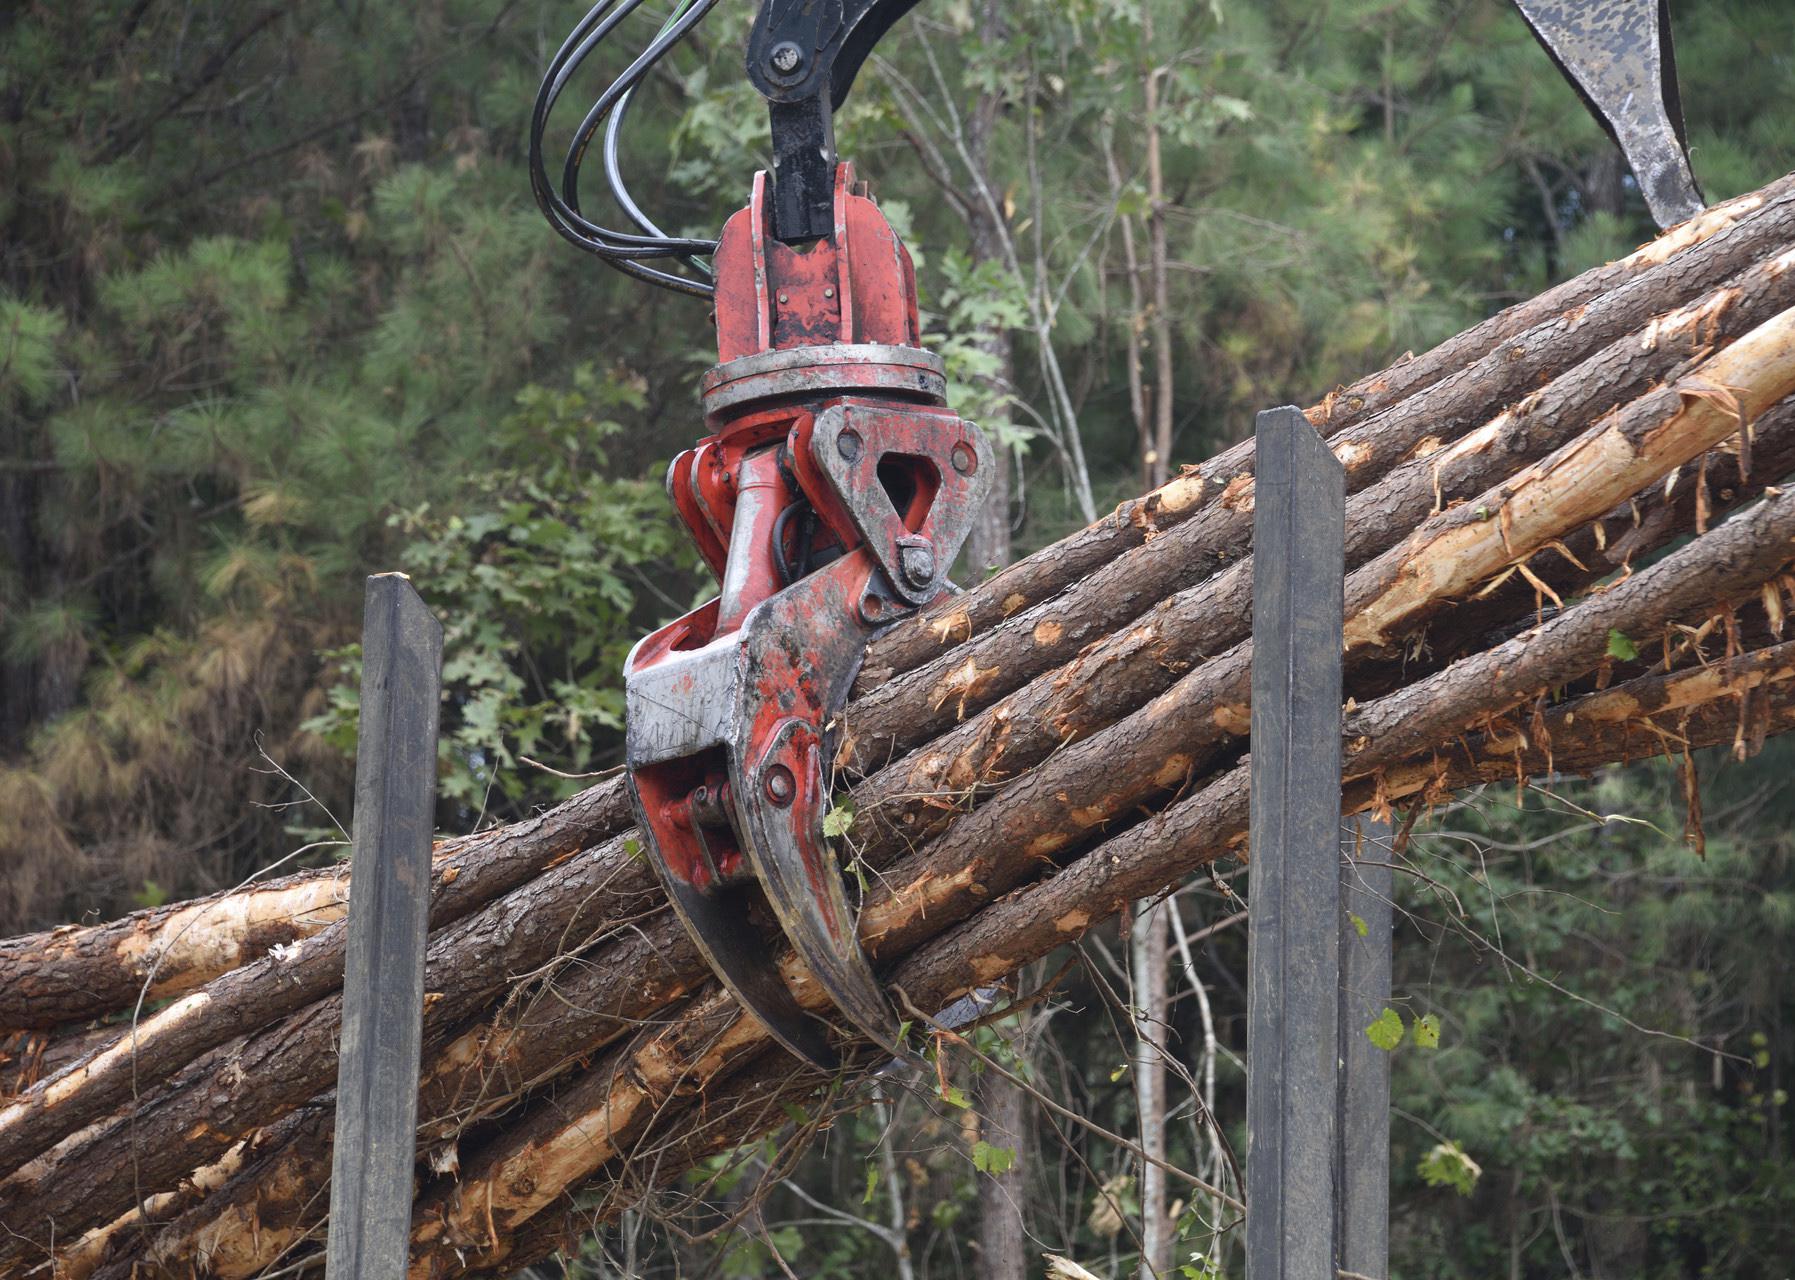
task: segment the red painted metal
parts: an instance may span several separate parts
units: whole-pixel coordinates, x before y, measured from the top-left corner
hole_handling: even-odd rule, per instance
[[[726,222],[714,261],[719,359],[724,362],[767,351],[837,343],[866,343],[915,347],[920,340],[914,269],[908,252],[875,204],[854,181],[852,166],[844,161],[837,170],[835,236],[797,247],[782,244],[767,233],[767,176],[757,174],[750,204]]]
[[[756,881],[779,924],[836,1005],[860,1031],[890,1043],[896,1023],[858,946],[840,874],[820,830],[829,795],[828,728],[870,635],[947,588],[945,572],[966,536],[993,463],[978,430],[945,407],[939,361],[921,350],[913,265],[900,240],[843,163],[836,173],[834,235],[794,248],[768,235],[766,175],[757,175],[750,204],[728,221],[714,260],[719,366],[706,377],[706,421],[715,431],[676,459],[667,474],[671,498],[722,588],[718,599],[644,639],[629,658],[630,774],[634,799],[657,866],[686,925],[729,988],[794,1052],[826,1066],[834,1050],[786,993],[748,917],[755,901],[738,893]]]

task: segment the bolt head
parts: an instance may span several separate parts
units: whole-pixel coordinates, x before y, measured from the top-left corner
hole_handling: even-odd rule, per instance
[[[770,53],[769,60],[773,70],[782,75],[790,75],[798,70],[803,62],[802,50],[794,42],[786,41],[776,45]]]
[[[792,803],[795,793],[795,780],[789,768],[782,764],[775,764],[766,773],[764,787],[769,800],[782,808]]]
[[[851,430],[841,432],[837,437],[836,445],[839,455],[845,460],[851,462],[857,459],[861,454],[863,442],[860,436]]]
[[[904,577],[911,586],[918,588],[926,587],[934,577],[936,565],[933,549],[925,545],[906,545],[900,549],[900,567]]]
[[[963,475],[971,475],[977,470],[977,454],[972,446],[964,441],[955,445],[951,453],[952,463],[956,471]]]

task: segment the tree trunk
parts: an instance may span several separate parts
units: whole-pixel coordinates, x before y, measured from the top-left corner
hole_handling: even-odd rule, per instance
[[[978,581],[1011,561],[1011,451],[997,441],[997,470],[970,534],[964,552],[970,581]],[[974,186],[982,190],[997,190],[1000,184],[992,169],[992,138],[1003,103],[1000,91],[988,88],[980,93],[969,110],[966,164],[972,169]],[[974,269],[1004,262],[1001,209],[992,202],[974,201],[961,204],[967,227],[970,259]],[[994,390],[1007,399],[1014,391],[1014,361],[1013,336],[1008,328],[994,321],[974,337],[975,344],[992,361]],[[1006,26],[999,0],[984,0],[980,16],[979,39],[986,49],[1002,40]]]
[[[964,553],[970,582],[978,582],[1009,563],[1012,557],[1011,483],[1012,451],[1000,441],[994,441],[996,465],[991,485],[968,538]],[[1007,396],[1014,391],[1014,353],[1012,333],[995,322],[976,336],[976,344],[990,359],[996,371],[994,375],[995,389]],[[1000,259],[1000,251],[986,214],[981,209],[971,218],[970,253],[975,265]]]
[[[1308,411],[1347,466],[1352,497],[1345,744],[1348,813],[1428,802],[1457,786],[1728,742],[1744,754],[1795,724],[1795,643],[1782,638],[1795,587],[1795,493],[1770,488],[1795,470],[1795,312],[1783,292],[1795,270],[1795,184],[1786,181],[1699,217],[1651,246],[1329,398]],[[904,1015],[917,1024],[971,987],[994,984],[1208,862],[1240,855],[1246,836],[1252,462],[1250,442],[879,638],[845,718],[858,854],[874,871],[860,934]],[[640,858],[618,778],[525,823],[446,843],[437,851],[428,974],[413,1275],[507,1274],[546,1254],[583,1222],[609,1219],[697,1161],[781,1126],[827,1082],[795,1065],[717,989]],[[66,1276],[249,1275],[316,1251],[328,1168],[344,927],[341,870],[6,944],[0,1025],[34,1031],[40,1061],[69,1063],[0,1107],[0,1271],[55,1258]],[[146,981],[174,1003],[67,1053],[52,1052],[90,1021],[127,1015]],[[850,1045],[850,1077],[889,1058]],[[800,963],[772,941],[787,976],[803,979]],[[568,1214],[574,1192],[597,1206]]]
[[[1020,1086],[999,1074],[988,1072],[981,1077],[976,1092],[982,1139],[997,1149],[1013,1153],[1013,1163],[1005,1171],[977,1173],[979,1272],[993,1280],[1025,1280],[1029,1255],[1025,1250],[1025,1209],[1026,1149],[1023,1142],[1024,1100]],[[1012,559],[1011,522],[1010,450],[999,447],[997,474],[968,542],[968,565],[982,578],[1008,565]],[[969,158],[981,186],[995,191],[1000,184],[991,167],[993,133],[1003,103],[1000,92],[984,90],[973,105]],[[974,267],[1003,263],[1003,228],[998,222],[1001,210],[988,202],[968,205],[969,249]],[[975,338],[996,368],[999,387],[1006,396],[1014,394],[1014,339],[1010,330],[994,322]],[[988,48],[1003,38],[1005,26],[1000,0],[983,0],[980,38]],[[1026,1038],[1018,1034],[1015,1044],[1023,1045]]]
[[[1170,1050],[1167,947],[1170,904],[1148,900],[1136,905],[1130,939],[1131,967],[1138,1006],[1135,1023],[1134,1081],[1141,1148],[1145,1154],[1140,1172],[1141,1238],[1140,1280],[1157,1280],[1170,1274],[1173,1231],[1168,1213],[1166,1120],[1168,1114],[1165,1060]]]
[[[990,1280],[1025,1280],[1032,1255],[1027,1246],[1024,1211],[1029,1152],[1026,1140],[1027,1124],[1026,1099],[1022,1088],[1004,1075],[988,1070],[980,1077],[975,1100],[978,1110],[981,1139],[1002,1152],[1013,1153],[1013,1162],[1002,1172],[982,1172],[977,1175],[979,1203],[979,1275]],[[1017,1046],[1026,1043],[1021,1034],[1014,1039]]]
[[[1151,322],[1155,362],[1152,448],[1147,456],[1150,482],[1154,487],[1166,483],[1171,467],[1174,401],[1171,311],[1169,295],[1169,259],[1160,113],[1161,67],[1150,62],[1155,49],[1151,0],[1144,0],[1140,7],[1142,48],[1149,54],[1149,64],[1142,71],[1143,107],[1147,162],[1149,263],[1152,288]]]

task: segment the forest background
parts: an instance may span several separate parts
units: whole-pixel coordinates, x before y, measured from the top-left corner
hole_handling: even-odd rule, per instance
[[[441,830],[502,823],[564,796],[620,757],[621,661],[631,640],[703,594],[659,487],[666,460],[700,432],[693,384],[715,355],[703,304],[634,284],[553,238],[528,198],[523,129],[540,70],[581,9],[548,0],[36,3],[0,12],[0,933],[94,918],[230,886],[259,871],[340,857],[351,782],[361,575],[403,568],[447,624]],[[957,408],[995,432],[1008,458],[1006,491],[961,568],[977,575],[1249,432],[1254,410],[1319,394],[1651,237],[1642,201],[1615,154],[1507,5],[1496,0],[928,0],[884,42],[839,118],[841,141],[916,254],[929,341],[949,358]],[[1467,797],[1419,822],[1406,854],[1397,970],[1395,1275],[1786,1276],[1795,1245],[1787,1065],[1795,1051],[1795,752],[1776,744],[1748,767],[1705,761],[1706,857],[1685,844],[1680,780],[1652,767]],[[902,1091],[850,1123],[737,1226],[703,1243],[652,1228],[650,1205],[568,1264],[578,1273],[772,1275],[1024,1276],[1049,1249],[1116,1277],[1137,1265],[1141,1206],[1131,1154],[1052,1124],[1021,1092],[962,1062],[967,1090]],[[636,196],[674,234],[713,235],[765,160],[764,111],[739,70],[751,4],[723,4],[638,95],[624,147]],[[1673,15],[1695,169],[1714,200],[1795,169],[1795,39],[1784,3],[1711,0]],[[1180,889],[1167,1011],[1171,1156],[1216,1171],[1240,1148],[1243,940],[1235,886],[1206,880]],[[1034,1084],[1122,1133],[1139,1129],[1135,939],[1110,928],[1050,1001],[985,1041]],[[1175,1205],[1178,1269],[1194,1277],[1238,1273],[1238,1247],[1207,1205]],[[611,72],[668,16],[651,2],[624,28]]]

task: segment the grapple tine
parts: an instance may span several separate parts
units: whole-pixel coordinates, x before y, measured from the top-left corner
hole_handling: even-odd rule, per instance
[[[755,805],[743,810],[745,844],[761,888],[787,939],[831,1002],[856,1030],[887,1049],[897,1051],[896,1019],[860,945],[843,881],[821,831],[822,805]],[[821,772],[820,742],[809,726],[793,720],[782,727],[761,766],[747,772],[745,785],[758,778],[764,794],[768,780],[793,776],[795,794],[827,797],[827,782]]]
[[[889,1049],[896,1045],[896,1020],[861,949],[839,868],[822,833],[822,818],[830,796],[824,726],[844,700],[868,634],[857,603],[879,570],[864,548],[838,560],[752,608],[736,630],[695,648],[661,647],[666,630],[646,639],[630,657],[627,689],[631,791],[653,863],[682,921],[712,968],[740,1003],[788,1049],[826,1071],[838,1064],[821,1018],[804,1010],[793,996],[751,915],[763,897],[779,927],[836,1009],[856,1030]]]
[[[803,1010],[786,986],[761,935],[749,923],[754,891],[750,885],[730,886],[716,893],[703,893],[667,874],[656,859],[672,905],[713,972],[736,1000],[787,1050],[827,1073],[839,1067],[839,1056],[828,1039],[824,1024]]]
[[[1516,6],[1534,34],[1627,159],[1659,227],[1667,227],[1691,217],[1705,206],[1687,157],[1666,0],[1515,0]]]
[[[743,721],[756,723],[756,730],[731,752],[731,778],[743,851],[781,929],[833,1005],[857,1031],[888,1049],[897,1046],[896,1018],[859,943],[854,909],[848,901],[841,870],[821,827],[831,798],[827,723],[844,702],[869,631],[856,622],[861,594],[879,590],[874,559],[864,547],[761,604],[743,626],[742,650],[746,704],[740,709]],[[801,690],[815,701],[760,697],[767,689]]]

